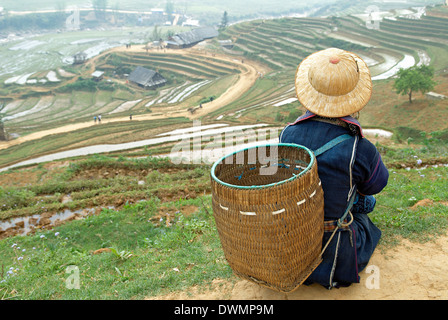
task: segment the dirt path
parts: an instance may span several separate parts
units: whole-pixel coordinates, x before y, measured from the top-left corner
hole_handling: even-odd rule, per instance
[[[218,279],[213,281],[212,290],[204,290],[198,287],[194,287],[184,292],[178,292],[150,299],[165,300],[189,299],[198,300],[210,299],[215,300],[300,300],[304,299],[311,300],[407,300],[443,300],[448,299],[448,234],[433,241],[422,244],[403,240],[399,246],[384,253],[376,251],[372,257],[368,267],[360,274],[361,278],[360,283],[344,288],[328,290],[319,285],[301,286],[294,292],[289,294],[279,293],[244,280],[239,280],[235,283]],[[370,265],[374,272],[369,274],[365,272]]]
[[[153,120],[164,119],[172,117],[186,117],[192,119],[196,119],[216,110],[230,103],[239,97],[245,92],[254,84],[258,77],[258,72],[265,73],[266,71],[262,66],[248,61],[243,62],[234,58],[219,54],[215,54],[213,57],[220,60],[229,61],[237,65],[241,71],[238,81],[214,101],[204,104],[202,109],[199,109],[193,114],[186,109],[176,109],[161,115],[162,114],[133,115],[133,121],[146,120]],[[29,141],[41,138],[49,135],[69,132],[89,127],[95,125],[93,120],[88,122],[73,124],[47,130],[36,132],[10,141],[0,142],[0,150]],[[94,63],[100,57],[111,52],[145,52],[145,45],[135,45],[130,48],[122,47],[114,48],[97,56],[87,63],[91,66],[90,71],[94,70]],[[173,50],[167,49],[167,54],[192,55],[199,55],[206,56],[207,53],[193,49]],[[112,122],[129,121],[128,117],[103,118],[102,123],[104,124]],[[212,54],[208,53],[209,57]]]

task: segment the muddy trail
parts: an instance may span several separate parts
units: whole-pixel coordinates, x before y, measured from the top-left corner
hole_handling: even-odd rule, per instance
[[[399,246],[386,252],[375,251],[367,267],[360,274],[360,283],[353,284],[349,287],[328,290],[321,286],[316,284],[309,286],[302,286],[292,293],[281,293],[235,277],[231,280],[215,279],[211,285],[203,287],[196,286],[184,291],[170,293],[156,297],[146,297],[150,300],[443,300],[448,299],[448,236],[444,236],[433,241],[422,244],[403,240]]]

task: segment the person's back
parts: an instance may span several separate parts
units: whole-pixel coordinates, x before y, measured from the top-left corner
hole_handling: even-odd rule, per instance
[[[325,231],[323,245],[327,245],[323,257],[323,261],[308,279],[307,284],[316,282],[329,288],[359,282],[359,273],[367,264],[381,236],[381,232],[370,220],[366,214],[373,210],[375,200],[371,195],[378,193],[387,185],[388,173],[375,146],[363,137],[361,125],[349,115],[362,109],[370,98],[372,88],[369,71],[363,60],[348,52],[332,48],[313,54],[300,64],[296,77],[296,89],[299,100],[309,111],[294,123],[287,126],[280,135],[280,142],[304,145],[314,151],[344,135],[348,138],[317,157],[319,174],[324,192],[325,218]]]

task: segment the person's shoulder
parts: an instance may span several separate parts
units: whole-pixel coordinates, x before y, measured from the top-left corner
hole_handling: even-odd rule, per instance
[[[374,151],[377,152],[377,148],[376,147],[371,141],[364,137],[362,137],[359,141],[358,146],[358,150],[370,151]]]
[[[360,161],[369,163],[373,161],[374,162],[376,162],[379,156],[379,152],[374,144],[366,138],[364,137],[359,141],[357,149],[356,156]]]

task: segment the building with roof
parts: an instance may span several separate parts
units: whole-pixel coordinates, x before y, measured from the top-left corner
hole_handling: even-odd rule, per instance
[[[166,84],[167,80],[157,72],[140,66],[139,66],[129,75],[128,80],[133,83],[143,88],[148,89],[154,89],[162,86]]]
[[[93,80],[96,81],[101,81],[103,79],[104,73],[105,72],[97,70],[91,74]]]
[[[87,59],[87,54],[84,52],[78,52],[80,53],[76,53],[73,57],[73,64],[80,64],[84,63]]]
[[[197,28],[190,31],[185,32],[177,34],[169,38],[166,42],[168,48],[173,48],[178,49],[191,47],[204,40],[213,38],[219,35],[218,31],[213,28],[209,27],[203,27],[201,28]]]
[[[229,40],[220,40],[218,41],[221,46],[222,47],[226,49],[233,49],[234,45],[231,39],[227,39]]]

